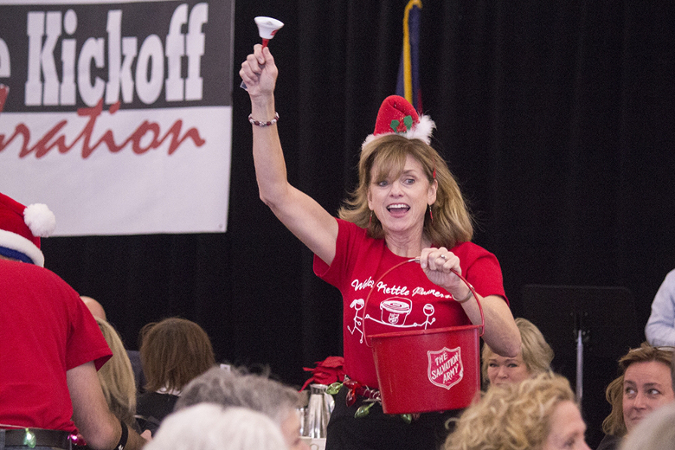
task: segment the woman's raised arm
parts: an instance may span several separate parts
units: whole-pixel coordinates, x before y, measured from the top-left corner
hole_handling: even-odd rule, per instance
[[[280,221],[314,253],[326,263],[331,264],[334,257],[338,230],[337,221],[318,202],[289,184],[284,157],[277,128],[274,92],[278,71],[269,49],[257,44],[242,65],[239,73],[247,88],[251,102],[251,119],[253,132],[253,153],[256,176],[261,200],[267,204]]]

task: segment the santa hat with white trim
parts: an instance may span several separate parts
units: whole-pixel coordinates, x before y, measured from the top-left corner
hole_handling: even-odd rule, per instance
[[[419,115],[413,106],[403,97],[396,95],[391,95],[383,101],[378,112],[374,133],[368,136],[363,143],[362,147],[380,137],[391,134],[398,134],[410,139],[420,139],[429,145],[435,124],[427,115]]]
[[[44,256],[40,248],[40,237],[48,237],[55,229],[55,216],[45,204],[32,204],[26,207],[0,192],[0,255],[44,267]]]

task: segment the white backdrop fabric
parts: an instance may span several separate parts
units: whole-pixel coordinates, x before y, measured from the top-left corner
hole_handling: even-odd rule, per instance
[[[33,3],[0,1],[0,191],[23,203],[46,203],[57,217],[57,236],[216,232],[226,232],[230,173],[232,122],[231,92],[234,0],[201,1],[85,2],[46,1]]]

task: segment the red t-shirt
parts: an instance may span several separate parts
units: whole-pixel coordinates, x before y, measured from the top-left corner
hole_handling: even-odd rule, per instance
[[[318,257],[314,256],[314,271],[321,278],[339,289],[343,297],[343,340],[345,373],[351,378],[371,387],[378,387],[372,351],[364,336],[364,327],[366,336],[391,332],[440,328],[452,326],[469,325],[470,321],[463,309],[446,290],[432,283],[417,263],[404,263],[381,278],[389,269],[409,259],[395,255],[387,247],[384,240],[367,237],[365,229],[337,218],[339,227],[335,257],[330,267]],[[481,296],[498,295],[506,299],[499,262],[493,254],[470,242],[464,242],[450,250],[459,257],[462,274]]]
[[[61,430],[75,432],[76,428],[71,419],[73,410],[67,384],[66,371],[93,360],[97,369],[107,361],[112,354],[95,320],[76,292],[66,283],[51,271],[34,265],[0,259],[0,424]]]

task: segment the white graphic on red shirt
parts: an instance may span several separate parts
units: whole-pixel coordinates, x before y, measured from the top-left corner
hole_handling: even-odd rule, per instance
[[[405,323],[413,309],[413,302],[409,299],[402,297],[390,297],[380,302],[380,318],[374,317],[369,314],[364,314],[365,300],[361,298],[353,300],[349,307],[354,310],[353,327],[348,325],[347,328],[352,335],[356,332],[360,332],[360,338],[359,343],[364,343],[364,337],[363,326],[365,320],[369,320],[385,326],[397,328],[422,328],[427,329],[428,326],[434,323],[436,319],[432,317],[435,311],[434,306],[428,303],[423,306],[423,312],[426,318],[424,322],[420,323]]]

